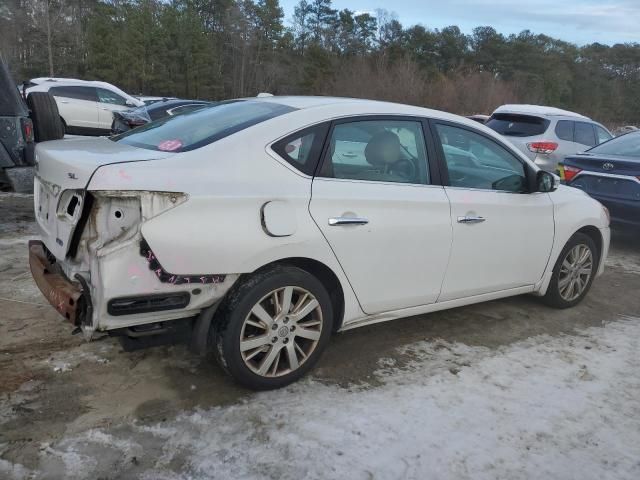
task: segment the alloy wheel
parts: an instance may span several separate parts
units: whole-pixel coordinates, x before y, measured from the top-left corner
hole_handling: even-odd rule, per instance
[[[560,296],[565,300],[570,302],[579,297],[584,291],[588,284],[593,272],[593,255],[590,248],[584,244],[579,244],[571,248],[565,257],[561,265],[558,280],[558,287]]]
[[[245,365],[255,374],[265,377],[277,377],[288,374],[297,369],[306,361],[315,349],[320,339],[323,326],[322,310],[318,301],[308,290],[294,286],[286,286],[272,291],[257,302],[245,318],[240,335],[240,352]]]

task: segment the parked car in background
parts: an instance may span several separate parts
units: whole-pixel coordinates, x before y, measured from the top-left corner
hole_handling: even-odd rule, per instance
[[[485,124],[506,138],[545,171],[556,172],[558,164],[567,156],[580,152],[610,139],[612,135],[604,126],[582,115],[572,112],[551,107],[534,105],[504,105],[497,108]]]
[[[585,152],[567,157],[560,168],[561,176],[568,185],[583,190],[606,206],[609,210],[613,221],[636,226],[640,226],[640,131],[633,131],[592,148]]]
[[[33,95],[25,102],[19,93],[5,63],[0,57],[0,190],[11,190],[24,193],[33,192],[33,171],[35,142],[58,139],[62,138],[64,134],[55,101],[49,94],[40,92]]]
[[[485,124],[490,117],[489,115],[479,114],[473,114],[475,115],[470,115],[466,117],[479,123],[484,124]]]
[[[152,104],[160,101],[171,100],[176,99],[176,97],[168,97],[146,96],[136,96],[134,97],[141,101],[146,105],[152,105]]]
[[[203,107],[212,105],[212,102],[193,100],[176,99],[170,100],[166,99],[130,110],[121,111],[113,113],[114,119],[111,128],[111,134],[117,134],[122,133],[134,128],[159,119],[189,112]]]
[[[626,125],[628,126],[617,127],[612,133],[616,136],[620,136],[630,132],[637,131],[639,130],[638,127],[631,125]]]
[[[65,80],[63,81],[45,81],[26,90],[27,99],[33,92],[48,92],[55,98],[66,133],[82,135],[102,135],[109,134],[113,120],[113,112],[124,110],[144,105],[143,102],[129,95],[118,88],[106,82],[90,81],[79,81]]]
[[[463,117],[412,106],[346,98],[270,96],[228,102],[160,120],[111,138],[80,138],[37,145],[38,174],[34,197],[36,217],[43,240],[29,243],[29,258],[34,280],[50,303],[89,338],[103,331],[132,337],[164,332],[180,318],[193,324],[193,342],[214,352],[223,368],[242,384],[255,389],[278,388],[298,379],[315,364],[334,331],[525,293],[541,296],[551,307],[566,308],[580,303],[604,265],[609,243],[608,217],[603,205],[579,191],[560,185],[557,176],[542,170],[492,130]]]

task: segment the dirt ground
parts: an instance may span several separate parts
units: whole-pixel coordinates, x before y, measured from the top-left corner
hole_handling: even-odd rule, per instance
[[[70,327],[45,301],[31,280],[27,263],[27,240],[35,235],[31,195],[0,194],[0,460],[32,469],[41,468],[41,452],[67,436],[78,434],[92,428],[117,428],[132,422],[153,425],[194,409],[241,404],[251,399],[254,394],[238,387],[229,380],[211,358],[201,358],[191,354],[184,345],[166,345],[133,352],[124,352],[118,340],[109,337],[87,344],[80,335],[72,336]],[[577,308],[561,311],[546,308],[533,297],[523,296],[380,324],[335,335],[327,351],[312,375],[316,381],[341,387],[375,382],[374,371],[380,367],[379,358],[391,358],[400,363],[406,360],[398,348],[418,341],[439,339],[474,346],[497,348],[540,334],[556,336],[605,323],[622,315],[638,316],[640,311],[640,237],[637,232],[615,232],[605,274],[596,280],[588,297]]]

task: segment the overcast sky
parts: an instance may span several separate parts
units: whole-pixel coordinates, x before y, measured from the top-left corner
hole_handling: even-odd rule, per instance
[[[346,8],[356,11],[368,11],[372,13],[379,8],[395,12],[404,26],[420,23],[429,28],[440,28],[450,25],[457,25],[466,33],[470,33],[474,27],[482,25],[493,26],[498,32],[506,34],[517,33],[525,29],[582,45],[595,42],[609,44],[629,42],[640,42],[640,0],[537,0],[533,1],[519,0],[397,0],[390,1],[378,0],[333,0],[333,7],[340,10]],[[287,21],[292,17],[294,7],[300,0],[281,0]]]

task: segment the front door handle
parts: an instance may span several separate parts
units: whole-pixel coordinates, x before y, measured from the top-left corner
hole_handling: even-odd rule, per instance
[[[463,223],[468,224],[485,222],[483,221],[487,220],[483,217],[479,216],[460,216],[456,219],[458,223]]]
[[[368,219],[360,217],[330,217],[328,221],[329,226],[335,226],[356,225],[364,225],[369,223]]]

